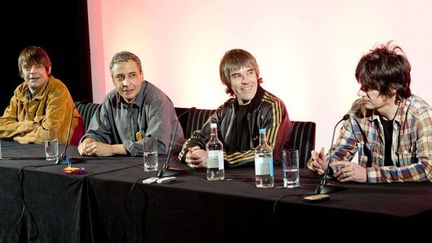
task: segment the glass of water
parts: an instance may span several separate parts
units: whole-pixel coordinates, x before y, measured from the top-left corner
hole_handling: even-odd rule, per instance
[[[144,149],[143,153],[144,161],[144,171],[157,171],[158,169],[158,143],[156,138],[154,137],[146,137],[144,140]]]
[[[55,130],[47,130],[44,142],[45,152],[46,160],[50,161],[55,160],[59,157],[59,151],[58,140],[56,135]]]
[[[58,146],[58,142],[57,138],[53,138],[55,139],[45,139],[45,150],[46,160],[52,161],[50,160],[55,160],[58,158],[59,152]]]
[[[298,150],[294,149],[288,149],[282,151],[282,156],[281,156],[283,168],[283,187],[290,188],[300,187],[299,172],[299,161]]]

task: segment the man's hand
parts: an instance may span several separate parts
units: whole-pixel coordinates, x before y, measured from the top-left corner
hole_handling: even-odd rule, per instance
[[[87,138],[78,145],[78,151],[80,155],[87,156],[91,156],[93,155],[93,151],[91,147],[91,145],[96,141],[92,138]]]
[[[326,164],[324,152],[324,148],[321,148],[320,152],[319,153],[316,151],[315,150],[311,151],[311,157],[307,163],[307,168],[311,170],[312,171],[316,172],[320,175],[324,174],[324,171],[327,166]]]
[[[193,146],[195,147],[191,147],[186,155],[186,159],[185,160],[188,166],[192,168],[205,168],[206,166],[207,151],[206,151],[202,149],[198,146]]]
[[[358,164],[346,161],[336,161],[331,163],[340,168],[335,172],[334,177],[336,177],[338,181],[342,182],[346,182],[351,181],[364,183],[367,182],[367,169]]]
[[[127,153],[126,149],[124,148],[123,144],[108,144],[96,141],[92,138],[86,138],[78,147],[78,151],[80,155],[89,156],[112,156],[117,154],[122,155],[126,155]]]

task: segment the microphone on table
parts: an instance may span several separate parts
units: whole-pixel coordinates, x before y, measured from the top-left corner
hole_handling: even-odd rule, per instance
[[[330,164],[332,160],[332,148],[334,140],[336,128],[341,122],[346,120],[350,118],[350,114],[345,114],[342,119],[338,121],[334,127],[332,137],[330,149],[329,154],[329,159],[327,167],[322,177],[320,184],[316,187],[315,192],[315,194],[325,194],[333,192],[339,189],[337,186],[333,185],[329,185],[327,184],[328,174],[329,174],[331,169]]]
[[[167,154],[167,158],[165,163],[159,171],[157,175],[158,178],[163,177],[168,177],[178,175],[181,171],[180,169],[170,168],[169,164],[170,162],[170,157],[171,153],[174,143],[178,126],[180,122],[180,118],[186,114],[187,114],[196,110],[196,107],[192,107],[182,113],[178,116],[177,115],[176,123],[173,134],[171,139],[171,143]]]
[[[56,159],[55,163],[56,165],[61,164],[68,164],[72,163],[72,158],[68,157],[66,153],[68,148],[70,136],[72,126],[74,115],[74,111],[76,108],[76,106],[74,105],[71,111],[71,115],[70,117],[68,131],[67,135],[66,144],[63,153]]]

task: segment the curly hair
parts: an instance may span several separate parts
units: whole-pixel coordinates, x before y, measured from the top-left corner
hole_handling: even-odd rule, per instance
[[[411,66],[403,50],[398,45],[392,45],[390,40],[388,43],[379,45],[368,53],[362,56],[358,64],[355,73],[356,80],[362,85],[361,89],[365,91],[372,89],[378,90],[383,96],[390,97],[394,95],[394,90],[396,90],[396,94],[398,97],[407,98],[411,96],[411,92],[410,88],[411,78],[410,76]]]

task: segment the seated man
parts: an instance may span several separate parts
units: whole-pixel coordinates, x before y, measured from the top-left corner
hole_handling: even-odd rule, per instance
[[[59,80],[53,77],[51,70],[52,66],[48,55],[42,47],[30,46],[20,52],[18,60],[18,67],[20,75],[24,82],[19,85],[15,90],[9,104],[0,120],[0,138],[5,138],[12,139],[20,143],[43,143],[45,137],[54,133],[58,139],[59,143],[65,144],[68,142],[74,145],[78,144],[79,138],[83,135],[84,131],[82,119],[76,109],[72,98],[66,86]],[[69,129],[71,128],[69,142],[67,139]]]
[[[120,155],[143,156],[143,145],[149,137],[156,137],[158,141],[158,154],[166,154],[171,144],[171,138],[174,136],[173,152],[179,151],[184,140],[182,128],[177,118],[173,104],[167,95],[150,82],[144,80],[141,61],[135,54],[125,51],[115,54],[110,63],[110,69],[111,75],[115,89],[110,92],[105,98],[100,107],[93,116],[85,135],[81,139],[78,150],[81,155],[94,156],[105,156]],[[173,134],[175,129],[177,134]]]
[[[382,183],[420,181],[432,181],[432,109],[425,101],[411,93],[410,86],[411,79],[410,74],[411,67],[407,58],[400,47],[389,44],[379,46],[362,57],[357,65],[355,76],[360,86],[358,93],[359,99],[355,101],[349,113],[350,117],[344,122],[337,141],[332,147],[333,151],[331,160],[334,167],[343,167],[334,173],[336,179],[342,182],[352,181],[364,183]],[[319,152],[314,151],[306,166],[311,170],[323,175],[328,165],[328,158],[324,159],[324,151]],[[358,164],[350,162],[357,151],[359,159]]]
[[[254,150],[258,144],[258,133],[260,128],[265,128],[267,132],[267,142],[273,151],[275,161],[279,160],[281,152],[284,147],[288,142],[292,124],[289,118],[287,110],[283,102],[278,98],[261,87],[262,79],[260,77],[259,68],[255,58],[247,51],[239,49],[234,49],[225,53],[221,61],[219,69],[221,81],[226,87],[226,93],[233,96],[217,109],[206,122],[200,130],[195,131],[183,146],[182,150],[179,155],[179,159],[186,162],[191,167],[206,167],[205,160],[207,156],[205,146],[210,137],[210,123],[217,123],[219,135],[218,136],[224,146],[225,160],[230,167],[254,163]]]

